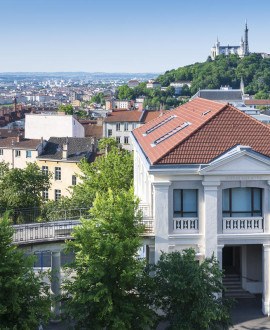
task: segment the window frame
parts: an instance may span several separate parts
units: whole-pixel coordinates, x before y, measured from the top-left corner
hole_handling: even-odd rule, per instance
[[[0,156],[3,156],[4,154],[4,149],[2,148],[0,148]]]
[[[56,165],[54,173],[55,181],[61,181],[61,167],[57,166]]]
[[[54,192],[54,200],[57,201],[61,198],[62,194],[61,196],[61,190],[59,189],[55,189]]]
[[[48,200],[49,198],[49,194],[48,189],[46,189],[42,191],[42,195],[44,200]]]
[[[116,123],[116,131],[120,131],[121,127],[121,123]]]
[[[180,189],[176,188],[178,189],[173,189],[173,218],[185,218],[184,215],[185,214],[192,213],[196,213],[196,215],[194,216],[189,216],[186,218],[198,218],[198,207],[199,209],[198,202],[198,189],[190,189],[188,188]],[[195,190],[196,192],[196,200],[195,204],[196,206],[196,212],[188,211],[183,211],[183,191],[185,190]],[[181,199],[181,210],[176,212],[179,212],[180,215],[176,215],[175,206],[175,200],[174,195],[175,191],[180,191],[181,195],[180,197]]]
[[[129,125],[128,122],[124,122],[124,131],[128,131],[128,129]]]
[[[72,186],[76,186],[77,184],[77,179],[76,175],[72,175]]]
[[[21,157],[21,150],[15,149],[15,157],[17,158]]]
[[[235,214],[250,213],[250,217],[261,217],[263,213],[262,204],[262,193],[263,189],[262,188],[252,187],[245,187],[251,189],[251,211],[233,211],[232,208],[232,190],[235,189],[235,188],[231,188],[223,189],[222,194],[222,216],[226,218],[227,217],[231,217],[233,218],[237,216],[231,214]],[[260,210],[255,210],[254,207],[254,189],[259,189],[260,193]],[[229,210],[224,210],[223,207],[223,205],[224,191],[227,190],[229,191]],[[223,215],[225,214],[230,214],[228,215]],[[240,188],[241,187],[236,187],[236,188]],[[247,216],[242,216],[245,217],[249,217]]]
[[[43,174],[44,174],[48,175],[49,171],[48,166],[46,165],[42,165],[42,170]]]
[[[120,144],[121,142],[121,138],[122,137],[118,136],[116,138],[117,143]]]
[[[31,150],[26,150],[26,158],[32,158],[32,155]],[[30,157],[29,155],[30,152]]]
[[[112,129],[108,129],[108,137],[111,137],[112,135]]]
[[[129,144],[129,138],[130,137],[126,136],[124,138],[124,144]],[[127,141],[127,142],[126,143],[126,141]]]

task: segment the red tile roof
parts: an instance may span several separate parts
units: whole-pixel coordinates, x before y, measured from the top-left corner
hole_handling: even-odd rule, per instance
[[[270,157],[270,128],[248,115],[230,105],[199,98],[197,98],[192,101],[187,103],[133,131],[134,135],[152,164],[203,164],[208,163],[212,160],[228,150],[238,144],[251,146],[256,151]],[[186,122],[192,123],[169,137],[159,144],[152,146],[155,140]],[[172,115],[176,115],[176,117],[145,136],[142,135],[149,129]]]
[[[36,149],[41,142],[41,140],[39,139],[21,139],[18,143],[16,137],[8,137],[0,139],[0,148],[10,148],[29,149]]]
[[[249,100],[245,100],[245,104],[248,105],[270,105],[270,99],[253,99]]]
[[[161,113],[160,111],[152,111],[148,110],[142,111],[135,110],[131,111],[127,110],[117,110],[119,111],[114,111],[108,114],[108,118],[107,116],[104,120],[104,122],[139,122],[143,123],[148,122],[155,118],[159,117]],[[140,122],[141,115],[142,116],[143,116],[141,120]]]

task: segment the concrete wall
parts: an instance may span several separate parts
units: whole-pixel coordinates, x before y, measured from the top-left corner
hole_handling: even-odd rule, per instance
[[[39,139],[42,137],[47,140],[51,137],[84,137],[85,135],[84,127],[75,119],[70,115],[47,115],[27,114],[25,120],[25,138],[35,139]]]
[[[36,157],[38,156],[38,151],[34,149],[23,149],[15,148],[17,149],[6,148],[2,148],[3,150],[3,155],[0,155],[0,162],[3,161],[7,163],[9,163],[9,167],[12,168],[18,168],[22,169],[26,168],[27,164],[31,162],[31,163],[36,161]],[[20,157],[15,157],[15,150],[20,150],[21,154]],[[31,151],[31,157],[26,157],[26,152],[27,150]]]

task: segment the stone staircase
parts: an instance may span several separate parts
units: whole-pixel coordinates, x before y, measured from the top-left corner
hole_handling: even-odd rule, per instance
[[[238,274],[226,274],[224,278],[223,279],[223,284],[226,288],[226,290],[224,294],[225,297],[230,297],[238,299],[243,298],[255,298],[255,295],[252,294],[242,288],[240,275]]]

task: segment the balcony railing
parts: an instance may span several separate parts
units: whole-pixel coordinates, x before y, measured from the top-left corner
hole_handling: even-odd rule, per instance
[[[261,217],[239,217],[235,218],[231,217],[225,217],[227,218],[223,218],[223,233],[253,233],[261,233],[264,231],[263,218]]]
[[[199,229],[198,222],[198,218],[174,218],[173,221],[173,227],[174,233],[187,233],[185,234],[192,233],[198,233]]]

